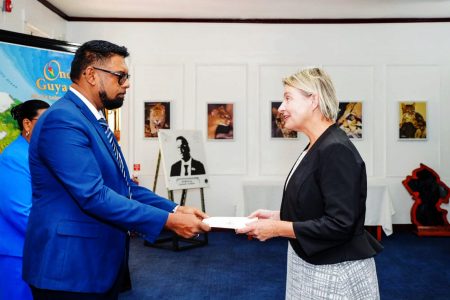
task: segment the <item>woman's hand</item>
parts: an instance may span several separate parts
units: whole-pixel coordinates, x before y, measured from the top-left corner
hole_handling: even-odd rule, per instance
[[[260,219],[260,220],[247,224],[246,227],[236,230],[236,233],[245,234],[249,236],[254,237],[261,241],[265,241],[271,238],[278,236],[277,231],[277,226],[280,221],[276,221],[268,219]]]
[[[261,241],[265,241],[271,238],[281,236],[279,237],[295,238],[295,234],[293,228],[293,223],[291,222],[277,220],[267,219],[260,219],[256,221],[248,224],[247,223],[246,227],[236,230],[236,233],[242,234],[246,234],[251,237],[254,237]]]
[[[280,220],[280,212],[278,211],[274,211],[262,209],[259,209],[249,215],[248,218],[252,218],[265,219]]]

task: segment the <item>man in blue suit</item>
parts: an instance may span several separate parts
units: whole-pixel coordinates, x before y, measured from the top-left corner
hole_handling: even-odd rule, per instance
[[[29,156],[32,180],[33,196],[24,248],[23,267],[23,278],[30,285],[35,299],[117,299],[126,260],[127,231],[136,231],[152,243],[164,227],[187,239],[201,232],[210,231],[209,226],[200,221],[207,216],[197,209],[179,206],[132,182],[119,146],[104,122],[102,108],[113,109],[122,106],[126,92],[129,87],[129,75],[125,59],[128,55],[127,49],[105,41],[91,41],[82,45],[77,51],[72,63],[70,76],[73,82],[69,91],[42,116],[35,127],[30,145]]]

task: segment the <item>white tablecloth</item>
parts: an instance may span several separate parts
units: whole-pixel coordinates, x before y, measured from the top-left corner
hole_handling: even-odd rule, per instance
[[[272,210],[279,210],[281,202],[284,182],[283,180],[246,180],[243,182],[244,202],[237,214],[247,216],[252,212],[260,208]],[[382,184],[370,184],[369,182],[367,195],[366,208],[365,225],[372,226],[382,226],[383,230],[387,236],[393,233],[392,226],[392,216],[395,212],[392,203],[387,186]]]
[[[365,225],[374,226],[382,226],[383,230],[387,236],[393,233],[392,224],[392,217],[395,213],[391,199],[389,193],[387,186],[382,184],[369,184],[367,188],[366,212],[365,219]]]

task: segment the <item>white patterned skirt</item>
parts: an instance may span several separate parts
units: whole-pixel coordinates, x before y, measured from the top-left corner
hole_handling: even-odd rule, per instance
[[[314,265],[307,262],[300,258],[289,244],[288,248],[287,269],[286,294],[286,299],[301,299],[303,300],[314,299],[344,300],[342,299],[355,300],[366,299],[371,300],[380,299],[375,262],[373,258],[325,265]]]

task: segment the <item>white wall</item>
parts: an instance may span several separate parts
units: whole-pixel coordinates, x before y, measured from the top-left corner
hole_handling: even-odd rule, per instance
[[[0,29],[27,34],[31,34],[39,36],[61,40],[65,40],[66,27],[67,23],[66,21],[48,9],[36,0],[14,0],[13,3],[12,13],[7,13],[2,10],[0,13]],[[3,7],[3,0],[2,3],[0,7]]]
[[[1,12],[0,29],[41,35],[80,43],[92,39],[107,39],[127,46],[132,54],[129,62],[132,74],[132,85],[122,115],[122,144],[130,166],[134,163],[141,163],[141,181],[145,186],[152,187],[158,149],[157,140],[143,139],[143,102],[153,100],[172,101],[171,124],[174,129],[206,129],[206,102],[233,102],[235,106],[235,141],[205,141],[211,186],[206,192],[207,208],[210,215],[232,215],[241,209],[243,200],[242,181],[249,178],[258,178],[265,181],[284,177],[298,154],[307,142],[303,135],[297,141],[270,140],[270,101],[281,100],[282,93],[281,78],[294,72],[303,66],[321,65],[330,73],[335,83],[340,100],[362,100],[364,104],[364,140],[354,141],[365,160],[369,179],[388,184],[396,212],[394,223],[410,223],[409,211],[413,201],[400,183],[421,162],[435,169],[448,184],[450,176],[450,127],[446,123],[450,110],[450,89],[449,40],[442,38],[449,34],[450,24],[444,24],[306,25],[207,24],[110,23],[66,22],[35,0],[16,0],[12,13]],[[397,112],[399,100],[428,100],[428,141],[397,141]],[[200,205],[197,192],[190,192],[189,204]],[[161,176],[157,190],[160,194],[166,195],[164,183]]]
[[[388,184],[395,208],[394,223],[410,223],[409,211],[413,201],[400,183],[421,162],[437,170],[444,182],[450,182],[450,127],[447,122],[450,111],[450,58],[449,23],[324,25],[213,24],[104,23],[66,22],[36,0],[15,0],[12,13],[0,12],[0,29],[43,36],[80,43],[92,39],[107,39],[127,46],[132,54],[129,62],[132,74],[132,85],[122,115],[122,142],[129,164],[141,163],[141,181],[145,186],[152,187],[158,149],[157,140],[143,139],[143,102],[151,100],[166,100],[172,102],[171,123],[173,129],[206,129],[206,102],[233,102],[235,106],[235,141],[205,141],[211,187],[206,191],[207,209],[211,215],[232,215],[241,209],[243,200],[242,181],[246,179],[277,180],[285,176],[299,152],[307,143],[305,135],[294,141],[270,140],[270,101],[281,100],[282,93],[281,78],[294,72],[303,66],[318,65],[328,70],[334,80],[340,100],[361,100],[364,104],[364,139],[354,142],[366,161],[369,180]],[[397,141],[397,113],[399,100],[428,100],[428,141]],[[189,204],[198,205],[198,193],[190,192]],[[160,177],[157,192],[166,195],[164,180]]]
[[[369,179],[388,184],[395,208],[394,223],[410,223],[410,208],[413,202],[400,181],[422,162],[436,170],[445,182],[450,183],[450,127],[447,122],[450,111],[450,40],[446,38],[450,33],[450,23],[406,24],[302,25],[210,24],[106,23],[70,22],[67,28],[67,40],[80,43],[92,39],[105,39],[127,46],[131,52],[130,65],[132,76],[130,92],[122,112],[122,142],[129,165],[141,163],[141,181],[145,186],[152,187],[158,149],[157,140],[143,139],[143,102],[153,100],[172,101],[171,124],[173,129],[206,129],[206,102],[235,102],[235,141],[205,141],[211,187],[205,191],[207,210],[210,215],[233,215],[243,202],[242,181],[249,178],[277,179],[285,176],[299,153],[307,142],[304,135],[295,141],[270,140],[269,102],[282,99],[281,78],[294,72],[301,66],[320,65],[330,72],[341,100],[361,100],[364,104],[364,139],[354,143],[366,161]],[[399,100],[428,100],[428,141],[397,141]],[[198,193],[194,190],[188,194],[188,204],[198,206]],[[157,192],[166,195],[163,177],[158,180]]]
[[[67,35],[69,40],[80,43],[90,39],[107,39],[127,46],[132,54],[130,62],[133,73],[131,94],[123,111],[123,135],[129,139],[122,141],[130,164],[136,162],[142,165],[141,179],[149,187],[153,181],[157,152],[157,141],[143,139],[143,102],[151,100],[172,100],[172,128],[197,129],[205,130],[207,102],[235,102],[235,117],[236,133],[234,142],[205,141],[211,178],[211,188],[206,191],[207,207],[210,214],[232,214],[242,201],[242,179],[249,177],[284,177],[299,151],[306,143],[304,135],[297,141],[276,141],[270,139],[269,102],[282,98],[281,77],[288,75],[305,65],[323,65],[334,79],[340,100],[364,100],[364,140],[354,142],[367,163],[368,175],[389,185],[396,212],[394,223],[409,223],[410,198],[400,181],[422,162],[433,168],[448,182],[450,159],[445,156],[450,148],[449,129],[444,118],[449,112],[449,89],[445,83],[450,77],[448,59],[450,42],[440,38],[449,34],[450,24],[314,25],[182,24],[69,23]],[[428,142],[397,141],[397,100],[428,100]],[[160,178],[158,192],[165,194],[163,182]]]

